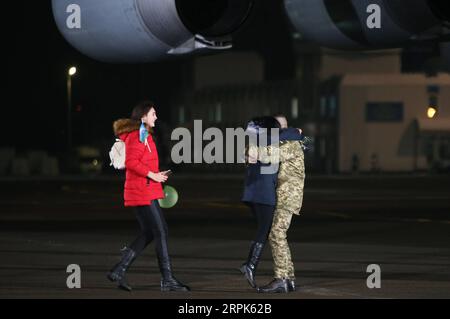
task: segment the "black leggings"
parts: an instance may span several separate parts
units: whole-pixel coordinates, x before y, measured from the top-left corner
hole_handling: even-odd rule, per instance
[[[265,243],[268,237],[272,224],[275,207],[270,205],[261,204],[255,203],[250,203],[250,207],[253,215],[257,221],[257,230],[256,235],[254,241],[261,243]]]
[[[130,246],[135,252],[139,255],[152,240],[155,240],[155,246],[158,258],[159,261],[163,263],[170,262],[169,258],[167,241],[168,233],[168,228],[159,204],[157,200],[153,200],[151,205],[145,206],[140,206],[136,207],[136,214],[141,230],[141,232]]]

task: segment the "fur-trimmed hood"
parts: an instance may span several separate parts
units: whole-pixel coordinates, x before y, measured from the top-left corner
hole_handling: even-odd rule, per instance
[[[114,133],[116,137],[120,137],[120,135],[132,132],[138,130],[139,130],[141,123],[137,121],[130,119],[119,119],[113,123],[113,127]]]

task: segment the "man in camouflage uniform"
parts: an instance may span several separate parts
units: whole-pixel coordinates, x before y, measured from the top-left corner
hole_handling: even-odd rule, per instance
[[[273,223],[269,237],[269,241],[272,251],[274,266],[274,278],[268,285],[258,288],[258,292],[282,292],[295,291],[295,273],[287,238],[287,232],[290,226],[293,215],[299,215],[302,205],[305,176],[304,155],[304,147],[302,141],[282,141],[278,146],[259,147],[258,152],[258,157],[261,162],[279,163],[278,181],[277,190],[277,200]]]

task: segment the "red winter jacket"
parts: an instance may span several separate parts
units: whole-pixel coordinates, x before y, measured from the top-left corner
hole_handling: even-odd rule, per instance
[[[141,206],[150,205],[152,200],[164,198],[164,195],[161,183],[156,182],[147,177],[148,173],[151,171],[156,173],[159,172],[159,162],[157,148],[150,133],[147,139],[148,146],[139,141],[139,131],[140,123],[129,119],[120,119],[113,124],[115,135],[125,142],[126,168],[126,179],[124,187],[124,194],[125,206]]]

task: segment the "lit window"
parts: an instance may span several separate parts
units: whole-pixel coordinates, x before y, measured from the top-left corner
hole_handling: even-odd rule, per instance
[[[299,103],[298,98],[294,97],[293,96],[291,103],[291,117],[294,119],[298,119],[298,113]]]

